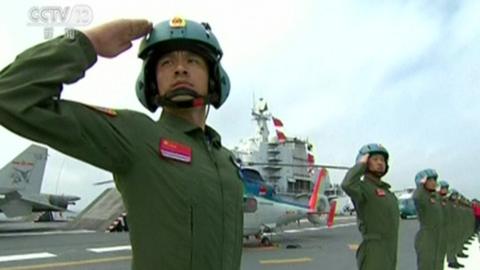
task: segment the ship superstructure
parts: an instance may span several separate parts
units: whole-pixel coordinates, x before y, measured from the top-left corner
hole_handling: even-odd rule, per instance
[[[318,175],[318,170],[313,167],[314,161],[314,157],[311,152],[313,145],[306,139],[286,136],[283,130],[283,124],[281,120],[275,117],[269,112],[267,102],[260,98],[254,105],[251,113],[253,120],[256,124],[256,131],[253,137],[241,140],[240,144],[233,149],[234,154],[241,161],[243,166],[253,168],[259,171],[265,180],[273,185],[277,193],[289,195],[307,194],[311,192],[316,178]],[[276,136],[270,136],[270,132],[268,126],[271,121],[275,128]],[[322,184],[323,188],[330,187],[330,183],[328,179],[327,183]]]

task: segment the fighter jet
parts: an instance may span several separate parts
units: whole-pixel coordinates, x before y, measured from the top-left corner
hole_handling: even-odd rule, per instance
[[[327,169],[322,168],[319,173],[311,196],[308,205],[288,201],[274,194],[268,193],[268,188],[264,188],[262,193],[258,192],[262,188],[255,188],[251,185],[245,184],[244,205],[244,237],[254,236],[261,240],[262,244],[268,245],[271,243],[269,238],[263,233],[271,232],[277,228],[306,218],[313,224],[317,225],[322,223],[321,215],[329,213],[326,222],[329,227],[333,225],[333,221],[335,212],[336,202],[333,198],[329,202],[327,197],[321,194],[321,184],[328,175]],[[249,175],[252,175],[254,170],[250,169]],[[258,185],[264,185],[262,181],[258,181]],[[258,172],[257,178],[262,176]],[[246,183],[245,177],[243,177],[244,183]]]
[[[58,211],[62,212],[66,210],[68,206],[74,203],[81,198],[76,196],[46,194],[40,193],[42,183],[47,159],[47,148],[33,144],[25,150],[0,170],[0,212],[2,212],[9,218],[31,215],[32,212]]]

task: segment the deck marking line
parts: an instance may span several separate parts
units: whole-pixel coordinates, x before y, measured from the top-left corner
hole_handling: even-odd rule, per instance
[[[32,236],[41,236],[54,235],[73,234],[93,233],[96,231],[90,230],[73,230],[71,231],[56,231],[36,232],[26,232],[6,233],[0,233],[0,238],[7,237],[13,237]]]
[[[45,252],[41,252],[43,253],[31,253],[14,255],[0,256],[0,262],[16,261],[23,260],[38,259],[47,258],[56,257],[57,255],[51,253]]]
[[[285,259],[281,259],[263,260],[259,260],[260,264],[283,264],[300,263],[304,263],[312,261],[313,260],[309,257],[305,257],[301,258]]]
[[[114,246],[110,247],[96,248],[89,248],[86,250],[96,253],[100,253],[111,252],[127,250],[131,250],[131,246],[130,245],[126,245],[124,246]]]
[[[357,225],[356,221],[355,223],[347,223],[335,225],[330,228],[329,228],[326,226],[312,227],[297,229],[291,229],[283,231],[278,232],[266,233],[263,235],[268,236],[274,236],[279,235],[285,233],[296,233],[308,231],[316,231],[330,229],[340,228],[353,226]]]
[[[131,260],[133,256],[121,256],[117,257],[103,258],[98,259],[86,260],[66,262],[53,263],[45,264],[40,264],[24,266],[8,267],[4,268],[0,268],[0,270],[36,270],[56,268],[57,269],[60,267],[70,267],[82,265],[105,263],[117,261],[127,260]]]

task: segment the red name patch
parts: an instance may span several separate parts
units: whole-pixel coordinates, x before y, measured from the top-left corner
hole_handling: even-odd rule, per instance
[[[161,139],[160,142],[159,149],[160,147],[159,152],[162,157],[179,161],[187,163],[190,163],[192,158],[192,149],[188,146],[179,143],[171,140],[165,139]]]
[[[380,188],[377,188],[376,191],[377,196],[382,197],[384,197],[386,194],[384,190]]]

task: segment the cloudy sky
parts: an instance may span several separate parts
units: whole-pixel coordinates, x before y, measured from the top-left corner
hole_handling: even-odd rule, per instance
[[[208,21],[223,47],[224,53],[223,64],[232,81],[231,95],[221,110],[212,110],[207,121],[221,133],[225,146],[234,147],[243,138],[253,135],[254,127],[250,115],[253,96],[265,98],[273,115],[283,120],[286,135],[307,138],[315,145],[316,160],[320,163],[352,165],[359,147],[370,142],[381,142],[391,152],[390,171],[386,178],[396,189],[413,186],[415,172],[427,167],[436,168],[440,175],[468,197],[480,197],[480,180],[476,175],[480,150],[479,104],[480,100],[480,1],[439,0],[341,1],[257,1],[250,0],[238,1],[130,1],[119,4],[85,0],[70,1],[20,1],[0,9],[0,67],[6,66],[23,50],[45,40],[43,27],[30,25],[29,13],[32,7],[58,6],[62,8],[88,4],[94,15],[90,25],[77,28],[84,29],[118,18],[145,18],[157,23],[178,14],[199,21]],[[127,108],[146,112],[137,101],[134,92],[134,82],[142,63],[136,58],[137,41],[133,48],[114,59],[99,59],[80,82],[66,87],[62,97],[87,103],[116,108]],[[86,205],[106,187],[93,187],[93,182],[111,179],[110,174],[63,155],[50,148],[50,156],[42,191],[54,193],[77,194],[83,198],[76,209]],[[0,164],[5,164],[31,143],[0,127]],[[344,172],[331,171],[333,182],[341,182]],[[61,35],[64,27],[55,27],[55,35]]]

